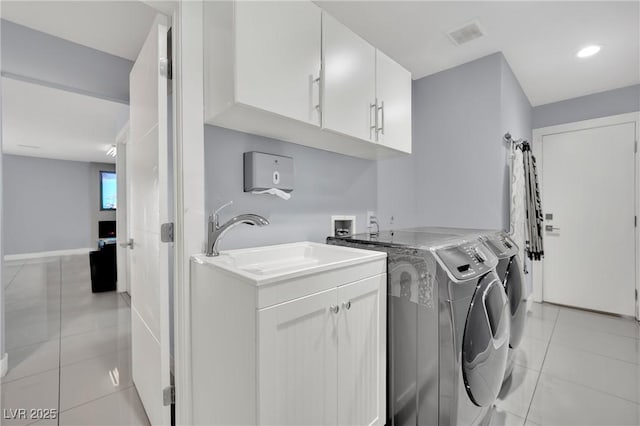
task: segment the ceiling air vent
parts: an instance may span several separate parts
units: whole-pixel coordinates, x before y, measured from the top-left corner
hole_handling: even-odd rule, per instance
[[[457,46],[467,43],[473,40],[481,37],[485,34],[478,22],[475,20],[458,27],[446,32],[451,41]]]

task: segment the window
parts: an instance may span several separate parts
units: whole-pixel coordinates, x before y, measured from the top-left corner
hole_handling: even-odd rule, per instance
[[[101,210],[116,210],[117,202],[117,194],[116,173],[109,171],[100,171],[100,196]]]

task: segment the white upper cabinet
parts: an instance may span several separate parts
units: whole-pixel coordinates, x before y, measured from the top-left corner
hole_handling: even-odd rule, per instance
[[[376,92],[375,69],[376,49],[328,14],[323,12],[323,73],[322,122],[323,128],[361,139],[375,141],[374,116],[374,109]]]
[[[204,1],[205,122],[210,124],[325,150],[363,158],[376,159],[396,156],[411,152],[411,77],[408,72],[380,53],[372,46],[310,1]]]
[[[319,102],[319,79],[321,67],[321,10],[312,2],[299,2],[222,1],[218,2],[205,2],[205,35],[207,54],[205,59],[207,100],[205,107],[207,121],[225,120],[220,116],[235,106],[247,106],[318,126],[320,125]]]
[[[239,1],[236,5],[235,17],[236,57],[236,101],[248,105],[298,120],[320,126],[319,100],[319,81],[321,66],[321,11],[314,3],[297,1],[279,2]]]
[[[376,54],[376,86],[377,110],[377,132],[378,142],[388,147],[407,153],[412,153],[412,125],[411,121],[412,85],[411,73],[378,50]]]

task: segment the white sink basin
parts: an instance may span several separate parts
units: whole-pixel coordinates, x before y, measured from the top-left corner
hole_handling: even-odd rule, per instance
[[[193,257],[197,262],[211,265],[225,270],[257,284],[262,284],[319,272],[329,269],[352,265],[386,257],[385,253],[310,242],[294,243],[246,249],[223,251],[217,257],[207,257],[203,255],[198,255]]]

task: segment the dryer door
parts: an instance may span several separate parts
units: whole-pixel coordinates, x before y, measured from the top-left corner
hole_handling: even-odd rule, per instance
[[[511,325],[509,346],[514,349],[518,347],[522,339],[526,320],[526,296],[524,278],[521,265],[518,257],[514,255],[510,258],[503,283],[509,300],[511,315]]]
[[[462,369],[465,386],[468,394],[473,402],[479,406],[488,406],[495,401],[500,390],[506,369],[510,328],[510,310],[506,293],[502,284],[495,273],[489,273],[480,279],[474,293],[467,317],[463,339],[462,354]]]

